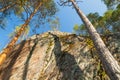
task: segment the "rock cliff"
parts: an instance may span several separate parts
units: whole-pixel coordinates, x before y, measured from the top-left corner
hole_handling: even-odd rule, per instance
[[[89,37],[81,37],[74,34],[60,32],[58,31],[54,32],[50,31],[52,32],[48,32],[38,35],[34,35],[30,38],[27,39],[16,45],[15,46],[11,53],[12,53],[7,59],[3,65],[1,66],[0,67],[0,80],[104,80],[109,80],[108,76],[106,74],[98,57],[96,53],[98,53],[97,52],[94,47],[89,44],[91,44],[88,38]],[[107,37],[107,39],[106,44],[111,51],[118,62],[120,62],[120,35],[115,36],[111,35]]]

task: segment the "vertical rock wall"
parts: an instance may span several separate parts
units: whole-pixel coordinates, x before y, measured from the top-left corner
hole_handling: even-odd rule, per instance
[[[109,80],[103,69],[99,59],[98,58],[96,54],[96,51],[92,52],[92,50],[86,42],[86,39],[83,37],[77,36],[74,34],[65,33],[59,32],[49,32],[39,35],[35,35],[28,39],[24,41],[23,41],[15,46],[13,51],[11,52],[12,54],[10,55],[2,66],[0,66],[0,80],[99,80],[103,79],[105,80]],[[120,49],[120,45],[119,43],[119,48],[117,42],[114,43],[117,44],[118,51]],[[118,58],[120,53],[118,52],[116,59]],[[115,48],[113,51],[117,48],[113,47]]]

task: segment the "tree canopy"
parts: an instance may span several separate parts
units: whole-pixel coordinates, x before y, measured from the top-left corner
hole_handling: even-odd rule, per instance
[[[43,1],[45,0],[34,0],[36,1],[32,0],[14,0],[16,1],[12,0],[0,0],[0,18],[1,28],[4,28],[5,27],[5,23],[8,17],[9,18],[11,16],[16,16],[20,19],[24,21],[26,20],[36,7],[39,2],[44,2],[44,3],[39,9],[32,20],[30,24],[36,23],[35,24],[31,26],[38,27],[45,22],[45,19],[47,22],[47,18],[48,20],[51,16],[55,16],[54,15],[58,10],[56,6],[56,5],[53,0],[49,0],[46,2]]]
[[[99,13],[95,12],[97,13],[91,13],[87,15],[87,16],[92,23],[100,34],[114,33],[119,32],[120,32],[120,26],[119,28],[120,24],[119,22],[120,22],[119,12],[120,14],[120,4],[119,4],[114,8],[116,9],[109,9],[102,15],[104,16],[100,16]],[[85,29],[84,30],[84,26],[82,23],[79,27],[78,25],[79,28],[75,29],[76,26],[74,26],[74,31],[78,34],[83,34],[80,32],[84,32],[83,36],[84,35],[88,34],[87,33]]]

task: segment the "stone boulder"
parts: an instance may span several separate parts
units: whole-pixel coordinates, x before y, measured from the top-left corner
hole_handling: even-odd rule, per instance
[[[97,53],[94,49],[90,48],[86,41],[86,37],[81,37],[74,34],[66,33],[57,31],[55,32],[50,31],[39,35],[34,35],[26,40],[23,41],[15,46],[11,53],[11,54],[6,60],[2,66],[0,66],[0,80],[100,80],[104,79],[105,80],[109,80],[109,78],[106,74],[98,57],[96,53]],[[111,41],[111,45],[110,43],[109,48],[113,49],[112,52],[114,52],[116,48],[118,49],[117,56],[115,54],[115,58],[119,61],[120,47],[120,40],[115,42],[110,39]],[[115,48],[114,46],[113,48],[113,44],[116,44]]]

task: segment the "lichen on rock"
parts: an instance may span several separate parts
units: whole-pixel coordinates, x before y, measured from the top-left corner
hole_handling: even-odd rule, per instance
[[[26,40],[21,42],[22,43],[17,44],[11,53],[12,53],[7,59],[3,65],[1,66],[0,67],[0,80],[99,80],[103,79],[105,80],[109,80],[109,78],[106,74],[98,57],[97,52],[95,49],[91,49],[87,43],[86,41],[86,37],[77,36],[77,35],[69,33],[66,33],[58,31],[52,31],[37,35],[34,35]],[[108,45],[108,48],[114,47],[113,48],[112,52],[114,52],[115,58],[120,62],[119,58],[120,56],[120,43],[119,45],[120,39],[114,38],[114,42],[110,35],[109,39],[110,37],[111,44]],[[116,53],[115,50],[116,48],[118,48]],[[113,47],[112,43],[116,45]]]

